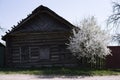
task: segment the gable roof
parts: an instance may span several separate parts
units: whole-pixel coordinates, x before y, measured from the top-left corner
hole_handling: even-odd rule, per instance
[[[68,27],[72,28],[71,29],[75,27],[74,25],[73,25],[69,22],[63,18],[58,15],[50,9],[42,5],[40,5],[40,6],[36,8],[36,9],[32,11],[32,13],[28,15],[25,19],[21,19],[23,20],[21,21],[17,24],[17,26],[12,27],[12,29],[8,31],[10,32],[6,32],[6,35],[1,38],[4,40],[5,40],[5,37],[11,33],[13,32],[20,27],[26,22],[32,18],[36,15],[40,13],[46,13],[50,15],[62,23],[68,25]]]

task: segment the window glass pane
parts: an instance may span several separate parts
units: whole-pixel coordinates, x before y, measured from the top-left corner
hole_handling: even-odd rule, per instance
[[[49,48],[47,47],[41,47],[40,50],[40,59],[49,59]]]

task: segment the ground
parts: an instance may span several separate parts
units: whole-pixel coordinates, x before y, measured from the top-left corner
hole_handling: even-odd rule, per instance
[[[52,75],[48,76],[47,74],[47,76],[43,75],[45,76],[41,75],[35,75],[21,74],[0,74],[0,80],[44,80],[42,79],[47,80],[120,80],[120,75],[116,75],[106,76],[57,76],[59,75],[56,76]]]
[[[51,68],[37,68],[39,69],[35,68],[36,69],[32,68],[28,69],[27,67],[27,69],[15,68],[0,68],[0,80],[44,80],[42,79],[47,80],[120,80],[120,69],[88,69],[84,68],[86,69],[80,68],[71,68],[57,67],[53,67]]]

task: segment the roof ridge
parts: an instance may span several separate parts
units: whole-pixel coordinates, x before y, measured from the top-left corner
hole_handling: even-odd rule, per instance
[[[46,8],[48,8],[42,5],[41,5],[39,6],[32,11],[32,13],[36,13],[37,11],[44,10]]]

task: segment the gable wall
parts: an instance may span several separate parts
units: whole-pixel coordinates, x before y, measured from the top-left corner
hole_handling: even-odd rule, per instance
[[[45,13],[41,13],[37,15],[33,18],[24,23],[25,24],[21,26],[16,30],[13,32],[30,32],[33,31],[31,32],[42,31],[67,31],[71,29],[66,25],[60,22],[56,19],[50,15]]]

